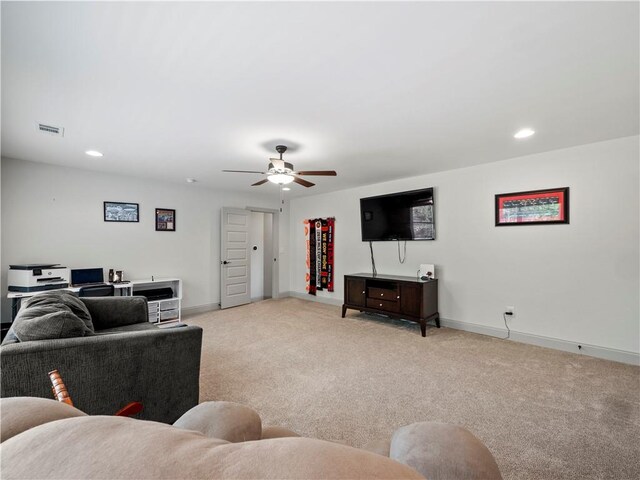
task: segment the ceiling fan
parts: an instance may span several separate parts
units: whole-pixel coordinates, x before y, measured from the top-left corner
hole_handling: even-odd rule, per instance
[[[287,150],[287,146],[283,145],[278,145],[275,149],[280,155],[279,159],[270,158],[270,162],[266,172],[256,171],[234,170],[221,170],[224,172],[241,173],[266,174],[268,178],[258,181],[250,186],[256,186],[271,182],[280,185],[285,185],[293,182],[308,188],[316,184],[298,177],[303,176],[337,176],[336,172],[332,170],[316,171],[295,171],[293,166],[290,162],[285,162],[282,158],[283,153]]]

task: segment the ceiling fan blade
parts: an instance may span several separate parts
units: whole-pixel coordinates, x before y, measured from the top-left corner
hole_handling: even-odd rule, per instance
[[[258,186],[263,184],[269,181],[267,180],[269,179],[264,179],[262,180],[257,182],[251,185],[252,186]]]
[[[260,174],[264,174],[267,172],[253,171],[235,170],[222,170],[222,172],[241,173],[253,173]]]
[[[337,176],[337,172],[330,170],[326,170],[328,171],[303,171],[295,172],[296,175],[302,175],[321,176]]]
[[[315,184],[313,183],[297,177],[294,177],[293,183],[294,182],[304,186],[308,188],[314,186]]]

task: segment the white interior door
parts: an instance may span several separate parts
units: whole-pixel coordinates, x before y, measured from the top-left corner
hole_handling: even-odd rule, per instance
[[[221,218],[221,299],[220,304],[222,309],[250,303],[251,299],[250,280],[249,226],[250,214],[248,210],[235,208],[223,207]]]

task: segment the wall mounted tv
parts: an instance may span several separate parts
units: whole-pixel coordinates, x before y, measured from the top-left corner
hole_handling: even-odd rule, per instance
[[[360,199],[362,241],[424,240],[435,240],[435,225],[433,188],[416,190]]]

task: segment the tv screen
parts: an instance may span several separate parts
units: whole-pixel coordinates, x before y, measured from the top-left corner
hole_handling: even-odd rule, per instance
[[[433,188],[423,189],[360,199],[361,216],[362,241],[420,240],[435,240],[434,202]]]

